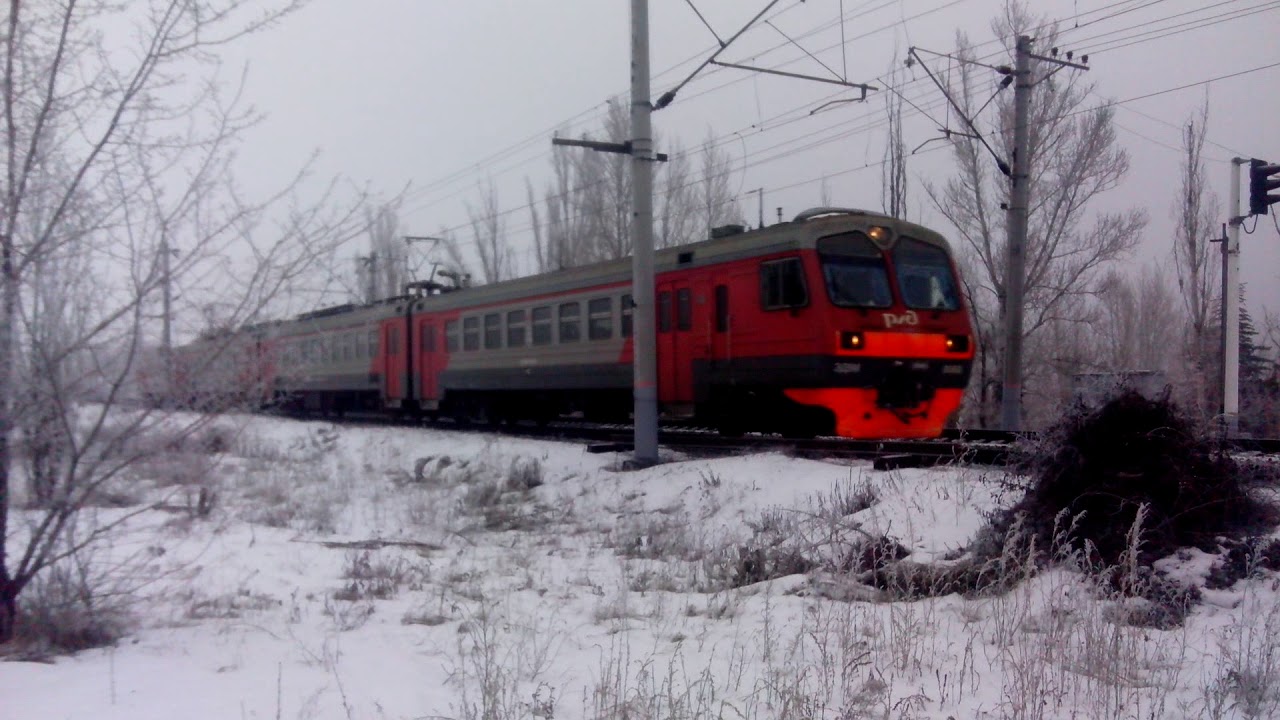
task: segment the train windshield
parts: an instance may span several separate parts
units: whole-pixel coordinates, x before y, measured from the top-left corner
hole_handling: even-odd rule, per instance
[[[901,296],[908,309],[957,310],[960,306],[959,295],[947,254],[942,248],[909,238],[903,238],[894,246],[893,257]]]
[[[857,307],[884,308],[893,305],[886,264],[881,250],[862,232],[854,231],[821,238],[815,244],[821,259],[824,278],[829,298],[834,305],[842,307]]]

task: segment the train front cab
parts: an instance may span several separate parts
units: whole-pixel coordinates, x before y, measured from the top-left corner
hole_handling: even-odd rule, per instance
[[[941,240],[928,241],[918,236],[928,232],[908,224],[898,225],[901,235],[887,224],[826,234],[817,239],[806,267],[815,319],[820,327],[819,351],[824,357],[817,377],[783,392],[792,402],[827,409],[834,418],[836,435],[853,438],[936,437],[959,407],[970,372],[974,352],[968,316],[950,257]]]

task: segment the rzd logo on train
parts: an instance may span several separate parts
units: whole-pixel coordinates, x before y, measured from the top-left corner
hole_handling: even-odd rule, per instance
[[[895,315],[891,313],[885,313],[883,317],[887,329],[901,325],[914,326],[918,324],[918,315],[913,311],[908,311],[900,315]]]

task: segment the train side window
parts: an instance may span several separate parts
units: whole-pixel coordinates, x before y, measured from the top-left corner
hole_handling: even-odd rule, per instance
[[[607,297],[593,299],[588,302],[588,339],[593,340],[607,340],[612,337],[613,323],[612,298]]]
[[[389,355],[398,355],[400,351],[399,348],[399,327],[393,326],[389,329],[388,338],[388,346],[387,350]]]
[[[463,349],[466,351],[475,351],[480,349],[480,320],[478,316],[468,317],[463,319]]]
[[[716,285],[714,291],[715,313],[715,328],[716,332],[727,332],[729,329],[729,296],[727,285]]]
[[[677,291],[676,300],[676,324],[677,330],[686,331],[692,329],[692,309],[691,290],[688,288],[682,288]]]
[[[363,359],[367,357],[367,349],[365,335],[360,332],[356,332],[354,337],[355,341],[355,355],[356,359]]]
[[[621,337],[625,338],[633,336],[633,303],[632,296],[628,294],[622,296],[620,302],[621,330]]]
[[[447,352],[455,352],[459,350],[459,338],[458,327],[459,323],[456,319],[445,323],[446,345]]]
[[[375,330],[368,332],[368,343],[369,353],[371,357],[376,357],[378,354],[379,341],[378,336],[378,332]]]
[[[491,313],[484,316],[484,345],[485,349],[496,349],[501,348],[502,341],[501,320],[501,315],[498,313]]]
[[[809,303],[803,268],[800,258],[787,258],[762,263],[760,275],[761,285],[761,303],[764,310],[773,310],[803,307]]]
[[[521,347],[525,346],[525,332],[526,314],[524,310],[514,310],[507,313],[507,344],[508,348]]]
[[[559,343],[565,343],[578,342],[581,338],[580,304],[576,302],[560,304],[558,309],[559,321]]]
[[[533,345],[549,345],[552,341],[552,326],[551,309],[548,305],[532,308],[532,339]]]
[[[354,342],[352,334],[345,334],[343,337],[343,361],[351,361],[353,354],[353,346]]]
[[[669,332],[671,329],[672,300],[670,291],[663,291],[658,294],[657,301],[657,328],[659,332]]]
[[[320,339],[316,338],[311,341],[310,348],[310,362],[313,364],[320,364],[323,360],[323,346]]]
[[[421,338],[421,350],[425,353],[434,352],[436,348],[435,335],[435,326],[427,325],[420,326]]]

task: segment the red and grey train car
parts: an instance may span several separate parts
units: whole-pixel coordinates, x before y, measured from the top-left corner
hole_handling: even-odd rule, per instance
[[[773,431],[797,435],[830,434],[860,438],[936,436],[959,406],[973,357],[971,327],[948,246],[943,236],[922,226],[865,211],[821,208],[803,212],[792,221],[749,232],[731,232],[699,243],[659,251],[655,258],[659,401],[663,416],[697,420],[728,432]],[[450,292],[430,291],[365,306],[333,308],[255,329],[263,385],[273,401],[309,411],[383,410],[477,422],[526,419],[545,420],[573,413],[606,420],[625,420],[632,406],[632,321],[630,261],[620,260]]]

